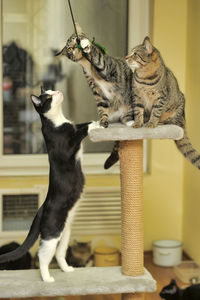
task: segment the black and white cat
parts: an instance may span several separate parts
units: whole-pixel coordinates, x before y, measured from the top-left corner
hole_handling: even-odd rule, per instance
[[[177,285],[175,280],[172,279],[169,285],[165,286],[160,293],[160,297],[167,300],[200,300],[200,284],[195,284],[188,287],[184,289],[180,289]]]
[[[64,117],[62,109],[63,94],[59,91],[45,91],[42,87],[41,95],[38,97],[32,94],[31,99],[37,112],[39,113],[42,125],[42,131],[46,145],[50,165],[49,180],[49,186],[47,195],[45,201],[38,211],[34,219],[28,234],[23,244],[15,250],[6,254],[0,255],[0,263],[8,261],[13,261],[22,256],[31,248],[40,234],[40,245],[38,253],[40,265],[40,270],[42,278],[45,282],[53,282],[54,278],[50,276],[49,269],[49,264],[55,254],[59,267],[65,272],[73,271],[73,267],[68,265],[65,258],[70,235],[70,226],[76,209],[84,187],[84,176],[81,167],[81,142],[88,134],[90,130],[99,126],[97,122],[75,125]]]

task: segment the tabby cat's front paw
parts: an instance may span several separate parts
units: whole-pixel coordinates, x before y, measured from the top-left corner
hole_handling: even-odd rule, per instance
[[[82,48],[84,53],[90,53],[91,49],[91,44],[89,40],[85,38],[80,41],[81,48]]]
[[[145,126],[147,128],[153,128],[157,127],[157,124],[156,124],[152,122],[147,122]]]
[[[88,132],[89,132],[94,129],[100,128],[101,127],[99,121],[93,121],[89,124],[88,128]]]
[[[143,127],[143,123],[141,122],[135,122],[132,124],[132,128],[139,128]]]
[[[133,120],[126,122],[126,126],[131,127],[133,127],[134,123],[135,123],[134,120]]]

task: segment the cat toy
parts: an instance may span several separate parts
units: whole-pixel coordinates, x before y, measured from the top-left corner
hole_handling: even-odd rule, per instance
[[[76,27],[74,18],[72,9],[71,5],[70,0],[68,0],[68,3],[72,19],[73,24],[75,31],[75,33],[77,37],[76,39],[77,43],[77,47],[79,50],[83,50],[82,49],[80,42],[80,39],[78,35]],[[92,43],[93,44],[98,47],[98,48],[102,50],[102,52],[106,53],[107,54],[108,52],[106,48],[99,43],[95,42],[95,38],[93,38]]]
[[[68,3],[72,19],[73,24],[75,31],[75,33],[77,37],[76,42],[77,40],[77,47],[80,51],[82,48],[80,44],[80,39],[78,35],[76,27],[74,18],[71,5],[70,0],[68,0]]]

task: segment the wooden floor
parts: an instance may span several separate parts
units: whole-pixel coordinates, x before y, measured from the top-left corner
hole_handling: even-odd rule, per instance
[[[157,292],[153,293],[146,293],[145,296],[145,300],[160,300],[159,293],[161,290],[163,286],[167,285],[172,278],[176,279],[177,280],[177,284],[181,287],[183,287],[183,284],[178,280],[174,274],[173,269],[174,268],[166,268],[155,266],[152,262],[152,257],[151,253],[146,253],[144,257],[145,262],[145,266],[149,271],[157,282]],[[121,300],[121,295],[93,295],[95,296],[89,295],[91,296],[77,296],[55,297],[48,297],[28,298],[24,298],[27,300],[58,300]],[[7,300],[11,300],[9,299],[7,298]]]
[[[183,287],[183,283],[176,277],[173,271],[173,268],[169,267],[161,267],[157,266],[152,263],[152,254],[150,253],[148,253],[144,255],[145,261],[145,266],[149,271],[153,277],[157,282],[157,291],[154,293],[147,293],[145,296],[145,300],[161,300],[161,297],[160,299],[159,294],[163,287],[169,284],[170,280],[172,279],[176,279],[178,286]]]

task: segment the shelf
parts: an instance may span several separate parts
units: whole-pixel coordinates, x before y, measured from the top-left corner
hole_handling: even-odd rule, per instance
[[[110,124],[108,128],[99,128],[91,130],[89,134],[90,139],[94,142],[107,141],[128,140],[151,139],[169,139],[178,140],[182,138],[184,133],[183,129],[181,127],[174,125],[166,125],[158,126],[155,128],[148,128],[144,127],[140,128],[133,128],[123,125],[119,123],[112,123],[114,124]]]
[[[156,289],[156,282],[145,268],[143,275],[135,277],[122,275],[121,271],[121,267],[91,267],[89,268],[76,268],[73,272],[65,273],[60,270],[50,270],[50,274],[55,278],[55,282],[51,283],[44,283],[41,279],[39,270],[28,270],[6,271],[0,271],[0,292],[1,298],[19,298],[43,296],[48,296],[81,295],[104,294],[129,293],[142,292],[154,292]]]

